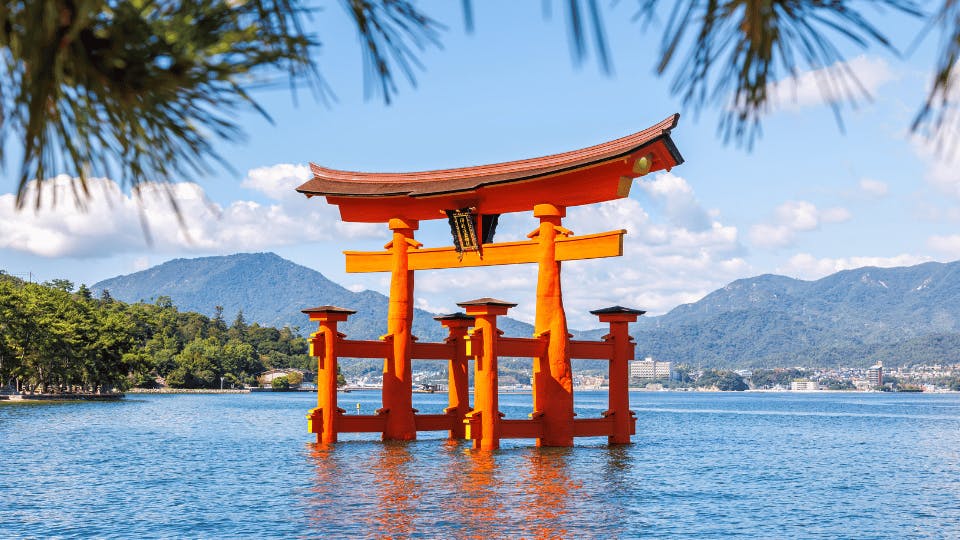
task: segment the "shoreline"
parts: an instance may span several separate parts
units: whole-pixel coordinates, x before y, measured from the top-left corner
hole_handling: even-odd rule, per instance
[[[0,400],[9,402],[46,401],[44,402],[57,401],[116,401],[124,398],[125,394],[120,391],[115,393],[91,394],[65,393],[59,394],[20,394],[0,395]]]
[[[166,388],[152,389],[134,388],[127,391],[128,394],[246,394],[252,391],[249,389],[225,389],[221,390],[217,389],[178,389]]]

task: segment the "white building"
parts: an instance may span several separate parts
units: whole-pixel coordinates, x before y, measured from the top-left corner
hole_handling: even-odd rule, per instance
[[[875,365],[870,367],[867,371],[867,381],[871,387],[878,387],[883,385],[883,365],[882,361],[878,361]]]
[[[648,357],[644,360],[634,361],[630,363],[630,378],[643,379],[670,379],[673,373],[672,366],[672,362],[656,361],[652,357]]]
[[[820,390],[818,382],[807,380],[800,379],[802,380],[795,380],[791,382],[791,391],[816,391]]]

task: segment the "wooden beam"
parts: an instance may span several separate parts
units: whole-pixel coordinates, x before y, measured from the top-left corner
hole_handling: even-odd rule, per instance
[[[539,245],[537,241],[519,241],[489,244],[483,244],[481,252],[464,252],[461,257],[453,246],[412,250],[408,251],[409,270],[421,270],[531,263],[537,262],[539,257]],[[576,260],[621,256],[623,252],[623,236],[626,230],[619,230],[579,236],[558,237],[556,244],[556,257],[557,261]],[[377,272],[389,272],[392,267],[392,253],[388,251],[371,252],[345,251],[347,272],[354,273]]]
[[[571,340],[569,343],[570,357],[573,359],[583,359],[610,360],[613,354],[613,345],[608,342],[600,342]]]

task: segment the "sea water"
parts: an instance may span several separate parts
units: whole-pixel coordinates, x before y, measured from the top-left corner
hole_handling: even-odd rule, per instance
[[[401,537],[448,538],[960,538],[960,395],[833,393],[691,393],[653,392],[630,394],[639,421],[632,446],[608,447],[604,438],[578,439],[575,448],[535,448],[529,440],[508,440],[498,452],[472,452],[467,443],[445,441],[445,433],[424,433],[416,443],[383,443],[371,434],[344,434],[335,446],[312,445],[304,416],[316,398],[309,393],[257,393],[242,395],[129,395],[124,401],[0,405],[0,538],[188,538]],[[339,405],[351,413],[371,414],[379,405],[378,392],[341,393]],[[606,408],[604,393],[577,392],[578,417],[596,417]],[[530,413],[530,395],[501,395],[501,410],[514,419]],[[443,394],[415,394],[414,405],[423,413],[439,413],[446,404]]]

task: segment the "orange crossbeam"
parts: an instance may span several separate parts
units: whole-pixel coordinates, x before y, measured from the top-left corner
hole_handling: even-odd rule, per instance
[[[603,418],[596,418],[574,419],[574,437],[600,436],[610,436],[614,435],[615,427],[614,421],[612,417],[607,417]]]
[[[448,431],[454,428],[454,422],[460,420],[456,414],[418,414],[414,416],[417,431]]]
[[[337,419],[336,430],[341,433],[354,432],[383,432],[386,424],[386,415],[342,415]]]
[[[346,358],[384,358],[389,356],[392,351],[392,344],[386,341],[339,340],[338,343],[338,356]]]
[[[541,252],[540,243],[535,240],[488,244],[484,244],[481,251],[465,252],[459,255],[453,246],[437,248],[411,249],[408,253],[408,271],[421,270],[489,266],[538,262]],[[623,252],[623,236],[626,230],[619,230],[579,236],[561,237],[556,238],[556,261],[589,259],[621,256]],[[355,251],[345,251],[346,261],[346,271],[351,273],[388,272],[392,269],[392,251],[369,252]]]
[[[500,419],[501,438],[524,438],[535,439],[542,437],[542,422],[538,419]]]
[[[570,357],[577,359],[585,359],[610,360],[613,353],[613,344],[609,342],[602,342],[580,341],[570,340]]]
[[[528,358],[537,357],[545,355],[545,351],[547,344],[546,340],[534,338],[510,338],[500,337],[497,343],[499,357],[513,357]]]
[[[413,359],[426,360],[434,359],[435,360],[447,360],[454,357],[456,344],[452,343],[433,343],[423,342],[425,343],[414,342],[412,348],[411,356]]]

